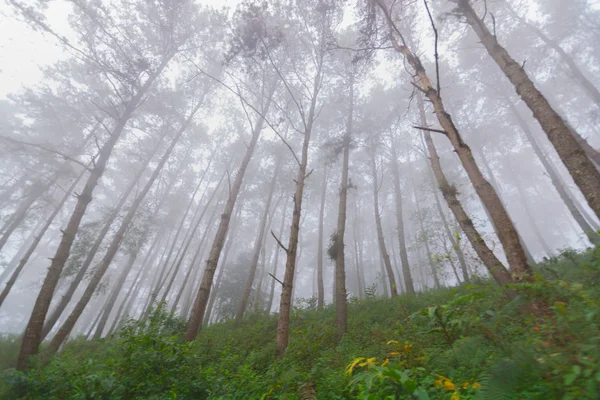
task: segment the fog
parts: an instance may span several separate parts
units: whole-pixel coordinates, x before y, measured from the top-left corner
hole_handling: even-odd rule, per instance
[[[340,317],[343,304],[368,297],[420,292],[487,277],[498,264],[509,281],[527,278],[531,265],[570,249],[584,249],[598,243],[600,184],[600,89],[600,12],[592,0],[386,1],[308,1],[242,2],[159,1],[7,0],[2,3],[2,50],[0,116],[0,333],[33,335],[34,348],[43,338],[110,335],[127,318],[146,318],[151,307],[165,301],[167,310],[189,322],[186,339],[193,339],[202,325],[260,313],[279,313],[281,324],[295,306],[320,308],[334,303]]]

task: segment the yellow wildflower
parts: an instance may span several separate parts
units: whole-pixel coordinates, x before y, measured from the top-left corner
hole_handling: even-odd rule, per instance
[[[399,344],[399,342],[394,340],[391,340],[387,342],[387,345],[389,345],[393,343],[394,344]]]
[[[385,360],[381,365],[381,367],[384,367],[389,363],[389,359],[386,358]]]
[[[401,353],[397,352],[389,352],[389,355],[398,355]]]
[[[469,382],[464,382],[461,386],[463,387],[461,388],[467,389],[469,386]]]
[[[450,391],[454,391],[455,389],[455,384],[448,380],[446,381],[444,381],[443,388],[446,390]]]
[[[460,396],[456,393],[454,393],[450,398],[450,400],[460,400]]]
[[[443,384],[442,380],[437,380],[434,382],[434,386],[438,387],[442,387],[443,385]]]
[[[482,386],[480,383],[475,382],[474,384],[473,382],[472,388],[478,388]]]

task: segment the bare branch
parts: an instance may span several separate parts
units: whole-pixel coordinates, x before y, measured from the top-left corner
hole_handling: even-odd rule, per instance
[[[439,60],[438,45],[438,31],[431,13],[429,7],[427,0],[423,0],[426,8],[429,19],[431,23],[434,34],[434,50],[436,74],[437,85],[436,87],[438,95],[441,95],[440,84]]]
[[[427,131],[439,133],[446,135],[447,135],[447,132],[443,130],[436,129],[424,127],[417,126],[413,126],[413,128],[424,131]]]
[[[276,241],[279,246],[287,253],[289,253],[289,251],[277,237],[273,231],[271,229],[271,234]]]
[[[275,280],[281,284],[283,287],[284,285],[282,281],[281,281],[272,274],[269,272],[268,274]]]

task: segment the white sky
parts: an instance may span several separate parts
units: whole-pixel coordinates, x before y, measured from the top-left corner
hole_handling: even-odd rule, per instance
[[[11,93],[16,92],[24,86],[32,86],[42,78],[41,67],[49,65],[61,58],[63,50],[54,39],[43,33],[35,31],[12,12],[12,6],[9,6],[6,0],[0,0],[0,99],[5,99]],[[51,26],[59,29],[68,27],[68,14],[70,6],[61,0],[51,2],[46,14]],[[241,0],[201,0],[200,2],[213,7],[229,7],[233,9]]]

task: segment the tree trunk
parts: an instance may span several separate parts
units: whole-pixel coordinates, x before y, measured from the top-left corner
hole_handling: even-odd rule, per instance
[[[92,198],[93,192],[104,172],[107,162],[129,119],[137,108],[147,91],[166,66],[174,54],[172,53],[165,56],[157,70],[151,73],[143,85],[131,99],[118,119],[114,128],[105,144],[101,148],[98,158],[95,162],[82,193],[78,195],[76,205],[63,233],[61,241],[54,256],[33,308],[32,313],[24,333],[16,369],[22,370],[26,369],[26,362],[29,356],[37,354],[39,350],[44,322],[57,284],[64,266],[69,256],[71,248],[83,217]]]
[[[272,279],[271,281],[269,298],[266,309],[266,313],[270,313],[272,306],[274,297],[275,285],[276,281],[273,277],[277,277],[277,270],[280,250],[280,246],[276,246],[275,253],[275,257],[273,262],[273,266],[271,274],[270,274]],[[285,223],[287,214],[287,208],[289,200],[289,197],[286,197],[282,211],[281,221],[280,226],[278,232],[278,238],[281,238],[284,232]]]
[[[396,216],[398,241],[399,243],[399,250],[406,293],[410,295],[415,293],[415,289],[409,263],[405,236],[403,210],[402,199],[402,192],[400,184],[400,175],[394,138],[392,138],[392,156],[391,164],[395,194]]]
[[[245,154],[240,167],[236,174],[225,208],[221,216],[221,220],[211,249],[209,255],[198,292],[192,309],[191,316],[188,322],[185,337],[185,341],[191,341],[195,339],[198,332],[201,328],[209,298],[214,276],[227,234],[234,206],[242,186],[245,173],[248,165],[253,156],[254,150],[264,124],[265,120],[263,116],[267,113],[271,103],[276,85],[272,84],[269,95],[261,115],[255,124],[251,140],[246,149]]]
[[[375,220],[379,250],[384,263],[385,269],[387,273],[391,289],[391,297],[397,297],[398,293],[393,270],[389,254],[386,246],[384,237],[379,206],[379,180],[377,170],[375,155],[375,147],[371,151],[371,169],[373,184],[372,183],[373,193],[373,200]]]
[[[59,302],[54,308],[44,323],[42,334],[42,340],[44,340],[66,308],[85,276],[113,223],[118,216],[125,204],[129,196],[137,186],[147,167],[158,150],[159,150],[160,140],[140,167],[135,176],[121,197],[118,203],[108,216],[90,249],[87,253],[86,257],[65,292],[61,297]]]
[[[513,282],[509,272],[486,244],[483,238],[464,209],[458,198],[456,188],[449,184],[441,166],[440,159],[429,131],[424,131],[424,136],[429,156],[430,163],[439,188],[442,194],[460,227],[466,236],[473,248],[488,270],[491,275],[498,284],[502,286]],[[428,126],[425,116],[423,100],[421,94],[416,93],[419,110],[421,114],[421,122],[424,127]]]
[[[15,229],[23,222],[27,215],[27,213],[31,207],[43,194],[49,190],[52,185],[56,182],[58,175],[53,179],[44,185],[40,182],[35,182],[30,189],[30,193],[26,197],[25,201],[21,203],[19,207],[2,228],[0,232],[2,232],[2,236],[0,236],[0,252],[8,241]]]
[[[33,242],[29,246],[25,253],[20,260],[18,265],[7,282],[4,289],[0,295],[0,307],[2,306],[3,302],[6,298],[21,272],[34,252],[42,237],[51,225],[55,218],[71,195],[78,183],[85,173],[85,168],[74,180],[70,187],[65,192],[63,197],[52,213],[47,219],[44,225],[34,238]]]
[[[484,177],[476,163],[470,148],[463,140],[450,115],[445,110],[441,96],[432,84],[420,60],[405,44],[400,45],[394,37],[390,36],[395,50],[403,55],[408,63],[412,66],[420,82],[422,90],[433,104],[437,118],[445,134],[452,144],[478,195],[489,212],[497,228],[500,235],[499,239],[503,246],[514,278],[518,280],[526,280],[532,274],[516,229],[498,195],[492,186]],[[382,0],[376,0],[383,11],[390,26],[395,32],[400,33]]]
[[[566,122],[552,107],[542,93],[538,90],[525,71],[509,54],[506,49],[499,44],[497,39],[489,30],[483,21],[478,17],[469,0],[455,0],[467,21],[472,27],[487,51],[514,86],[517,92],[533,113],[547,135],[575,182],[582,192],[596,216],[600,217],[600,173],[586,154],[581,145],[574,136],[572,131]]]
[[[239,224],[241,213],[243,209],[243,198],[238,205],[238,209],[234,217],[232,222],[229,236],[223,252],[223,257],[220,263],[221,267],[219,271],[215,285],[214,290],[211,290],[211,294],[205,317],[203,323],[208,326],[214,308],[214,304],[216,300],[224,272],[227,266],[227,262],[228,256],[233,245],[236,241],[236,231]],[[191,302],[191,297],[195,288],[192,285],[186,296],[186,300],[184,304],[183,310],[185,310],[185,314],[181,313],[183,317],[188,315]],[[191,280],[191,284],[196,281],[196,274]]]
[[[355,196],[353,233],[354,239],[355,257],[357,278],[359,297],[361,300],[365,298],[366,293],[365,292],[366,288],[364,272],[363,253],[363,237],[360,233],[358,220],[359,222],[358,209],[359,207],[358,202],[358,196]]]
[[[202,103],[200,101],[176,134],[169,145],[146,184],[131,205],[118,230],[115,234],[105,254],[96,269],[82,296],[70,314],[56,334],[50,343],[47,350],[47,354],[51,355],[56,352],[69,335],[75,324],[89,302],[116,254],[129,227],[134,218],[139,207],[142,203],[158,177],[164,166],[170,157],[173,150]]]
[[[526,122],[516,107],[509,98],[505,96],[504,99],[510,109],[518,124],[524,133],[534,152],[547,172],[556,190],[568,209],[573,218],[591,242],[595,245],[600,245],[600,237],[586,220],[575,204],[574,200],[566,190],[562,181],[556,170],[551,163],[535,138]]]
[[[318,240],[317,269],[317,309],[322,310],[324,306],[324,294],[323,271],[323,262],[324,232],[324,218],[327,193],[328,176],[326,167],[324,166],[321,187],[321,199],[319,215]],[[274,288],[274,280],[272,283],[272,288]]]
[[[273,196],[281,163],[279,158],[276,162],[274,168],[272,179],[270,183],[269,190],[263,213],[258,226],[258,235],[255,240],[252,259],[249,268],[248,275],[243,290],[241,299],[236,310],[235,321],[236,326],[239,326],[243,318],[252,289],[257,268],[264,237],[265,230]]]
[[[202,254],[203,256],[207,237],[214,224],[217,213],[218,205],[213,211],[203,233],[194,256],[193,256],[188,269],[182,282],[181,287],[176,296],[170,311],[171,315],[175,313],[178,304],[183,294],[186,284],[189,280],[192,272],[198,269],[196,266],[198,262],[198,257]],[[162,301],[166,301],[168,294],[178,272],[178,269],[176,269],[163,296]],[[208,208],[208,203],[206,208]]]
[[[276,336],[277,348],[277,356],[282,357],[289,342],[289,325],[292,294],[294,283],[295,269],[299,235],[304,185],[307,173],[308,155],[310,140],[315,117],[317,97],[320,89],[321,84],[323,61],[324,54],[322,50],[321,52],[313,87],[310,106],[307,118],[304,119],[305,128],[301,155],[296,182],[295,192],[293,198],[293,209],[292,220],[288,245],[286,249],[286,264],[280,300],[279,316],[278,320]]]

